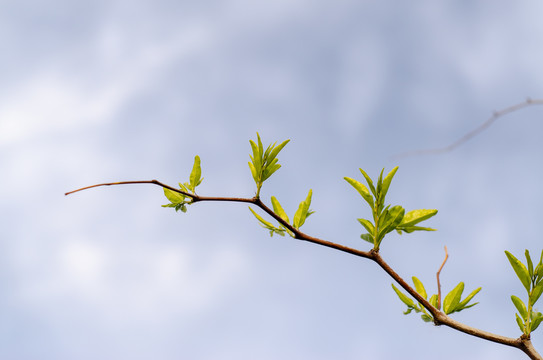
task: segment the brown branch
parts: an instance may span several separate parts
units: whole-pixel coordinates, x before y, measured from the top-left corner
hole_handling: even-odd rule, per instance
[[[243,202],[252,204],[260,208],[269,215],[294,234],[295,239],[306,241],[372,260],[376,263],[406,291],[431,313],[434,319],[434,325],[445,325],[461,332],[490,341],[509,346],[518,348],[528,355],[532,360],[543,360],[533,346],[529,337],[522,336],[516,339],[495,334],[469,326],[454,320],[433,306],[395,272],[382,258],[377,250],[364,251],[348,247],[308,235],[295,228],[283,219],[267,206],[257,197],[250,198],[228,197],[209,197],[188,193],[155,180],[147,180],[143,181],[127,181],[97,184],[85,187],[65,193],[66,196],[82,190],[103,186],[134,184],[154,184],[168,189],[184,195],[191,198],[191,203],[203,201],[218,201]],[[440,271],[444,264],[447,257],[441,266]]]
[[[447,146],[439,148],[416,150],[398,154],[393,156],[394,159],[399,159],[408,157],[424,155],[439,154],[451,151],[458,147],[488,128],[499,118],[508,114],[533,105],[543,105],[543,99],[535,99],[527,98],[524,102],[516,104],[501,110],[493,112],[493,114],[484,122],[476,128],[467,133],[452,143]]]
[[[436,274],[437,281],[438,295],[437,309],[441,309],[441,290],[440,277],[440,273],[444,266],[448,258],[448,253],[446,245],[444,248],[445,250],[445,258],[439,269]]]

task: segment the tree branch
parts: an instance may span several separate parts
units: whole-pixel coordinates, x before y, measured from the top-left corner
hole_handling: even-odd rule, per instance
[[[527,98],[525,101],[495,112],[484,122],[476,128],[467,133],[452,143],[444,147],[438,148],[417,150],[401,153],[393,156],[394,159],[397,159],[415,156],[437,154],[439,154],[451,151],[476,136],[489,127],[499,118],[508,114],[533,105],[543,105],[543,99],[535,99]]]
[[[81,188],[65,193],[66,196],[83,190],[104,186],[135,184],[153,184],[184,195],[191,198],[191,204],[196,202],[211,201],[243,202],[253,204],[261,209],[294,234],[295,239],[301,240],[331,248],[357,256],[369,259],[375,262],[406,291],[431,313],[434,319],[434,325],[445,325],[461,332],[490,341],[509,346],[518,348],[528,355],[532,360],[543,360],[531,343],[530,338],[523,335],[516,339],[498,335],[469,326],[454,320],[433,306],[414,289],[387,264],[382,258],[377,250],[364,251],[348,247],[335,243],[308,235],[295,228],[283,219],[261,201],[259,197],[248,198],[230,197],[215,197],[201,196],[183,191],[162,183],[157,180],[145,180],[141,181],[127,181],[98,184]]]

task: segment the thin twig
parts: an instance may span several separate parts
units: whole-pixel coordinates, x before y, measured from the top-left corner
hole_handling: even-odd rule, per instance
[[[533,105],[543,105],[543,99],[535,99],[527,98],[524,102],[513,105],[501,110],[493,112],[493,114],[484,122],[476,128],[467,133],[452,143],[447,146],[439,148],[417,150],[401,153],[393,156],[393,159],[399,159],[408,157],[424,155],[439,154],[451,151],[463,144],[489,127],[499,118],[508,114]]]
[[[543,360],[543,357],[537,353],[529,338],[521,336],[519,339],[510,338],[474,328],[454,320],[433,306],[414,289],[387,264],[376,250],[364,251],[348,247],[308,235],[295,228],[283,219],[267,206],[257,197],[249,198],[227,197],[207,197],[189,193],[179,190],[155,180],[146,180],[142,181],[127,181],[98,184],[81,188],[76,190],[65,193],[66,196],[82,190],[103,186],[134,184],[154,184],[166,188],[184,195],[191,198],[191,203],[203,201],[225,201],[250,203],[260,208],[294,234],[295,238],[331,248],[357,256],[369,259],[374,261],[406,291],[428,310],[433,316],[435,325],[445,325],[470,335],[501,344],[518,348],[524,352],[533,360]],[[445,260],[441,267],[445,264]]]
[[[437,282],[438,293],[438,297],[437,308],[440,309],[441,309],[441,290],[440,277],[440,273],[444,266],[448,258],[448,253],[447,248],[448,247],[444,246],[445,252],[445,257],[439,269],[436,274]]]

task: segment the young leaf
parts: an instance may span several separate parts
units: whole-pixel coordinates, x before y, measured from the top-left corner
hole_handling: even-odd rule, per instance
[[[183,202],[185,200],[185,196],[184,195],[166,188],[163,188],[165,196],[166,196],[169,201],[173,204],[175,204]]]
[[[421,209],[417,210],[413,210],[406,213],[403,218],[402,221],[399,225],[401,227],[410,227],[420,222],[428,219],[432,217],[437,214],[438,210],[432,209]]]
[[[309,208],[311,203],[312,191],[310,188],[308,195],[305,200],[300,203],[299,207],[294,216],[293,222],[293,226],[297,229],[298,229],[304,224],[307,217],[308,216],[314,212],[309,212]]]
[[[400,224],[396,229],[401,235],[402,230],[403,231],[407,233],[411,233],[415,231],[436,231],[436,229],[427,227],[412,226],[408,227],[404,227]]]
[[[523,321],[519,316],[518,314],[514,314],[516,315],[516,320],[517,324],[522,332],[525,333],[525,326]]]
[[[530,293],[531,281],[530,277],[529,276],[528,271],[524,265],[515,257],[510,253],[508,251],[504,251],[510,263],[518,277],[526,289],[528,293]]]
[[[372,223],[369,220],[361,218],[359,219],[357,219],[364,227],[367,230],[369,234],[373,234],[374,232],[374,227]]]
[[[433,319],[430,315],[424,314],[422,314],[421,317],[423,321],[428,322],[432,322],[433,320]]]
[[[249,208],[249,209],[257,219],[258,219],[262,226],[268,229],[271,229],[276,228],[271,223],[265,220],[250,207]]]
[[[415,306],[413,300],[404,294],[392,284],[391,284],[393,288],[397,295],[404,304],[411,308],[414,308]]]
[[[277,146],[273,148],[268,157],[267,160],[270,163],[275,160],[276,157],[281,150],[289,143],[290,139],[287,139]]]
[[[438,296],[439,295],[435,294],[431,296],[429,302],[432,306],[439,309],[437,305],[438,300]]]
[[[193,168],[190,175],[190,187],[193,193],[195,192],[195,188],[201,183],[203,179],[199,178],[201,177],[201,172],[200,159],[198,155],[196,155],[194,161]]]
[[[398,169],[398,166],[396,166],[396,167],[392,169],[382,182],[381,192],[380,197],[384,200],[389,188],[391,181]]]
[[[543,319],[543,314],[539,312],[538,311],[534,317],[533,315],[533,319],[531,323],[531,331],[535,331],[538,327]]]
[[[374,200],[372,196],[364,185],[356,180],[348,177],[344,177],[344,179],[356,189],[364,199],[370,206],[372,209],[374,205]]]
[[[384,225],[383,225],[382,229],[385,233],[385,234],[390,232],[392,231],[399,225],[403,218],[405,211],[401,206],[397,205],[389,209],[386,215],[386,217]]]
[[[522,318],[523,319],[527,319],[528,315],[525,304],[523,303],[521,299],[513,295],[512,294],[511,299],[517,310]]]
[[[449,292],[445,298],[443,302],[443,309],[444,311],[447,315],[453,313],[456,309],[460,301],[461,296],[464,289],[464,283],[460,282],[454,289]]]
[[[529,254],[529,252],[526,248],[525,252],[525,256],[527,260],[528,270],[528,272],[530,279],[533,277],[534,270],[533,269],[533,264]]]
[[[414,276],[412,278],[416,290],[423,298],[427,299],[427,294],[425,289],[422,283],[419,279]]]
[[[382,190],[382,184],[383,180],[382,180],[384,169],[385,168],[383,168],[379,176],[376,189],[377,194],[376,198],[378,198],[382,204],[383,202],[384,204],[384,198],[381,194]]]
[[[460,311],[474,306],[479,303],[476,303],[468,305],[469,301],[481,290],[481,286],[473,291],[463,300],[457,306],[455,311]]]
[[[360,237],[364,240],[372,244],[374,244],[374,239],[372,235],[368,233],[364,234],[363,233]]]
[[[359,168],[360,171],[364,177],[373,195],[373,196],[377,197],[376,189],[375,188],[373,184],[372,180],[363,169]]]
[[[273,196],[272,195],[271,200],[274,211],[280,217],[288,223],[289,223],[289,219],[287,214],[286,213],[283,209],[278,200]]]
[[[541,295],[543,291],[543,281],[540,281],[533,289],[531,294],[530,297],[530,302],[533,306],[537,302]]]

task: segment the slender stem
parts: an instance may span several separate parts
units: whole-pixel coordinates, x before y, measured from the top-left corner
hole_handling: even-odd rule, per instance
[[[445,258],[439,269],[436,274],[437,281],[438,295],[437,309],[441,309],[441,290],[440,277],[440,273],[444,266],[448,258],[448,253],[446,245],[444,248],[445,250]]]
[[[348,247],[335,243],[308,235],[295,228],[284,220],[266,205],[257,197],[250,198],[228,197],[217,197],[201,196],[185,192],[162,183],[156,180],[146,180],[142,181],[127,181],[98,184],[81,188],[65,193],[66,196],[83,190],[104,186],[135,184],[152,184],[160,186],[184,195],[191,198],[193,203],[207,201],[217,201],[240,202],[250,203],[260,208],[269,215],[294,234],[295,239],[306,241],[372,260],[376,263],[406,291],[412,296],[425,308],[433,315],[435,325],[445,325],[454,329],[479,338],[509,346],[515,347],[521,350],[534,360],[543,360],[531,343],[529,336],[523,335],[516,339],[503,336],[477,329],[454,320],[433,306],[414,289],[387,264],[382,258],[377,250],[364,251]],[[444,264],[447,257],[441,266],[440,271]]]

